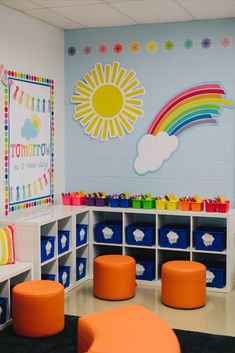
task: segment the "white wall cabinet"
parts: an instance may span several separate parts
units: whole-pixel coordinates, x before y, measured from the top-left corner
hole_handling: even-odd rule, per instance
[[[225,282],[222,288],[208,287],[208,290],[227,292],[231,291],[233,231],[233,212],[224,214],[220,213],[170,211],[166,210],[161,211],[154,209],[149,210],[143,209],[102,207],[70,206],[55,205],[50,207],[46,210],[28,217],[19,216],[0,223],[8,224],[14,221],[16,228],[15,240],[17,261],[34,262],[34,279],[41,279],[43,274],[54,274],[59,281],[59,266],[70,266],[70,283],[66,290],[71,289],[86,279],[93,277],[93,261],[94,257],[105,254],[126,254],[145,261],[152,264],[154,274],[152,279],[144,282],[155,285],[161,283],[161,264],[166,261],[174,259],[207,262],[217,262],[223,266]],[[194,231],[200,227],[210,228],[216,226],[225,228],[224,238],[225,248],[221,251],[212,251],[208,249],[198,250],[195,246]],[[159,229],[163,226],[170,224],[188,226],[189,232],[188,247],[182,248],[161,246],[159,239]],[[143,223],[151,223],[154,229],[154,241],[152,246],[146,246],[126,243],[126,227],[134,222]],[[118,222],[121,226],[121,243],[103,242],[98,241],[95,237],[95,225],[103,221],[110,222]],[[41,236],[55,236],[55,249],[54,256],[45,262],[41,262]],[[70,230],[69,246],[67,251],[61,254],[58,253],[58,230]],[[85,225],[88,229],[88,239],[83,245],[77,245],[76,240],[77,225]],[[81,279],[77,278],[77,258],[86,259],[86,276]]]
[[[18,263],[13,264],[5,265],[0,266],[0,298],[7,298],[6,306],[0,308],[0,331],[8,325],[11,321],[11,307],[12,303],[11,296],[12,289],[16,284],[33,279],[33,269],[32,264],[28,263]]]

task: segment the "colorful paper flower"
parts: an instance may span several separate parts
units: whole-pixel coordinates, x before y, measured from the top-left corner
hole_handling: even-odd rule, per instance
[[[201,47],[204,49],[209,49],[211,47],[212,43],[211,39],[210,39],[206,37],[207,38],[202,39],[201,43]]]
[[[74,56],[76,53],[76,48],[72,46],[70,46],[67,50],[67,54],[70,56]]]
[[[150,40],[152,41],[147,42],[146,47],[147,52],[152,54],[156,52],[158,49],[158,45],[156,41]]]
[[[101,43],[98,47],[98,51],[100,55],[104,55],[107,54],[108,50],[108,45],[105,43]]]
[[[192,49],[192,48],[194,44],[192,39],[186,39],[184,42],[184,47],[186,50],[191,49]]]
[[[138,42],[134,41],[130,43],[129,50],[132,54],[135,54],[139,52],[140,50],[140,44]]]
[[[174,41],[169,39],[170,40],[165,41],[164,45],[164,49],[169,52],[173,50],[175,46],[175,45]]]
[[[122,54],[122,53],[124,49],[124,47],[122,43],[118,42],[114,44],[113,47],[113,52],[118,55]]]
[[[86,45],[83,49],[83,54],[88,56],[92,54],[92,47],[88,45]]]
[[[220,43],[223,48],[230,48],[232,45],[232,38],[229,36],[225,36],[221,38]]]

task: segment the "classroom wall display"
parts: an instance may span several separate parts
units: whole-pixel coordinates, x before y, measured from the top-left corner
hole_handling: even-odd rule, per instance
[[[199,194],[203,198],[212,198],[219,193],[231,201],[231,207],[235,206],[235,173],[234,162],[235,140],[235,109],[231,106],[235,100],[235,47],[234,43],[235,19],[227,20],[196,21],[103,28],[69,30],[65,32],[65,165],[66,191],[77,190],[93,191],[102,190],[109,194],[127,191],[133,194],[141,194],[164,195],[170,193],[178,195],[190,195]],[[124,115],[132,127],[131,133],[127,132],[123,124],[119,121],[123,131],[121,136],[118,131],[112,132],[114,118],[94,117],[94,111],[93,97],[96,87],[90,89],[85,77],[98,80],[97,93],[101,86],[98,69],[105,73],[110,67],[110,75],[116,66],[118,62],[120,72],[125,68],[127,76],[133,70],[135,74],[132,81],[138,79],[140,85],[133,89],[144,88],[144,94],[131,98],[141,105],[132,106],[142,111],[134,122]],[[76,94],[77,84],[80,80],[89,91]],[[105,119],[113,122],[105,122],[110,128],[104,128]],[[195,91],[199,92],[194,96],[186,98]],[[206,88],[200,93],[200,88],[203,84]],[[92,112],[84,112],[92,106]],[[109,107],[102,104],[102,110]],[[182,101],[177,103],[177,95]],[[172,103],[171,111],[166,111]],[[71,96],[77,97],[71,102]],[[191,106],[186,106],[190,99]]]
[[[138,153],[134,165],[136,172],[142,175],[151,172],[157,171],[162,165],[164,161],[168,160],[178,147],[179,143],[179,137],[190,129],[205,124],[215,125],[219,123],[218,117],[222,114],[223,108],[234,109],[234,103],[226,98],[226,94],[221,84],[215,83],[206,83],[188,88],[179,93],[166,103],[156,115],[148,130],[146,135],[142,137],[138,143],[137,151]]]
[[[53,159],[54,153],[54,81],[46,78],[11,71],[7,71],[7,84],[4,90],[4,113],[5,123],[4,127],[5,139],[5,216],[10,212],[53,202],[54,174],[54,163]]]
[[[137,78],[134,70],[127,71],[125,68],[121,67],[119,62],[115,61],[111,64],[107,64],[103,66],[101,63],[96,63],[94,68],[83,76],[83,80],[79,80],[76,84],[75,94],[71,98],[72,103],[76,103],[74,115],[74,120],[79,120],[81,125],[85,128],[84,132],[94,138],[103,141],[116,137],[120,138],[124,137],[125,132],[129,134],[133,131],[133,125],[139,118],[143,116],[143,109],[142,111],[143,102],[140,97],[145,93],[144,88],[140,86],[140,82]]]

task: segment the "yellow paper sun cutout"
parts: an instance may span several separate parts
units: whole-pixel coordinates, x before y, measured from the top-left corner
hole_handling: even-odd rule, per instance
[[[94,68],[88,73],[84,75],[83,79],[76,83],[75,95],[72,96],[71,101],[76,104],[74,115],[75,120],[79,120],[82,126],[86,126],[84,132],[94,138],[100,138],[103,142],[109,138],[113,138],[117,137],[122,138],[125,130],[127,134],[133,132],[133,125],[139,117],[143,117],[143,112],[141,108],[144,102],[139,97],[145,93],[144,87],[140,87],[140,83],[136,77],[135,71],[131,70],[128,73],[125,68],[121,68],[119,62],[113,62],[112,65],[108,64],[103,67],[101,63],[97,63]]]

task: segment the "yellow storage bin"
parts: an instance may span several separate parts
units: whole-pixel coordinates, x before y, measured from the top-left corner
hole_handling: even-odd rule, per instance
[[[166,201],[164,200],[156,200],[155,199],[156,209],[161,210],[165,210],[166,208]]]
[[[179,208],[179,200],[175,200],[177,201],[166,201],[166,206],[167,210],[172,210],[172,211],[180,209]]]

